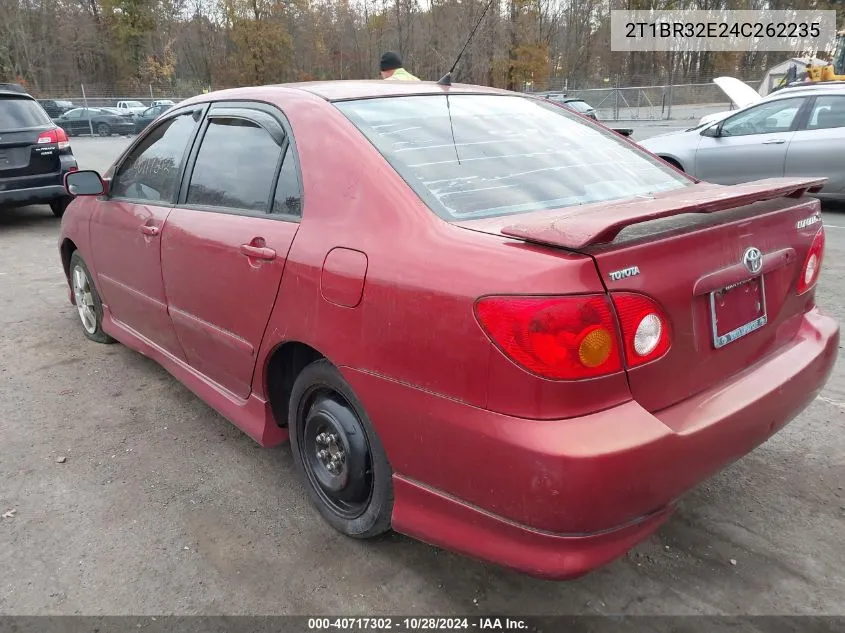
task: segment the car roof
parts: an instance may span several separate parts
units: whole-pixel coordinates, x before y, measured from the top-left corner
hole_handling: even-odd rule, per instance
[[[785,87],[773,93],[771,93],[763,100],[770,101],[791,97],[813,95],[823,94],[838,95],[845,93],[845,82],[836,82],[836,85],[832,85],[822,86],[816,85]],[[757,105],[762,102],[757,102],[751,105]],[[834,82],[825,82],[829,84]]]
[[[180,106],[203,102],[245,98],[271,98],[285,92],[292,91],[301,93],[305,92],[327,101],[338,101],[373,98],[446,94],[484,94],[521,95],[521,93],[488,87],[455,83],[450,86],[442,86],[433,81],[340,80],[328,81],[301,82],[226,89],[196,96],[181,102]]]
[[[832,93],[838,93],[845,89],[845,81],[831,81],[829,82],[810,82],[797,85],[789,85],[769,94],[773,98],[778,95],[785,94],[793,95],[802,92],[813,93],[821,91],[829,91]]]
[[[29,99],[35,101],[35,100],[32,96],[25,92],[12,89],[8,89],[0,88],[0,96],[5,96],[12,97]]]

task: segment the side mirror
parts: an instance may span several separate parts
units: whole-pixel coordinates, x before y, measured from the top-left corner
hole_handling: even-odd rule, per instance
[[[66,173],[64,185],[69,194],[76,196],[99,196],[105,193],[105,185],[99,173],[93,170],[83,170]]]
[[[715,137],[720,137],[721,133],[722,123],[716,124],[704,129],[701,133],[702,136]]]

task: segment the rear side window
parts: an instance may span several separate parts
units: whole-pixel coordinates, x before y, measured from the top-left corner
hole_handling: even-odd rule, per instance
[[[193,170],[186,201],[190,205],[208,206],[263,213],[268,213],[277,168],[281,154],[281,148],[266,130],[254,122],[239,118],[212,118],[204,135]]]
[[[38,103],[32,99],[6,96],[0,98],[0,131],[8,131],[36,127],[50,124],[51,120]]]
[[[811,113],[807,128],[811,130],[818,129],[828,129],[845,127],[845,96],[833,95],[825,95],[816,98],[812,113]]]
[[[182,164],[187,147],[197,125],[192,113],[185,113],[167,120],[153,129],[133,150],[121,165],[113,180],[111,191],[113,197],[164,203],[174,202],[178,188]]]
[[[589,124],[562,107],[529,98],[501,95],[438,95],[382,98],[340,102],[335,104],[363,133],[427,204],[447,221],[512,214],[627,198],[690,186],[692,182],[603,128]]]

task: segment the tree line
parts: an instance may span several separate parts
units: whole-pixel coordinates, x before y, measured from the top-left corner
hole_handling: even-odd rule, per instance
[[[448,70],[489,0],[0,0],[0,81],[15,81],[44,96],[78,92],[79,84],[131,94],[145,94],[150,86],[186,97],[200,89],[325,79],[378,78],[378,58],[385,49],[399,52],[411,72],[424,79],[437,79]],[[843,0],[493,0],[456,72],[455,80],[519,90],[643,85],[706,81],[718,74],[731,74],[746,79],[758,79],[768,67],[788,57],[786,53],[655,52],[630,53],[610,52],[610,10],[615,9],[814,9],[842,8]]]

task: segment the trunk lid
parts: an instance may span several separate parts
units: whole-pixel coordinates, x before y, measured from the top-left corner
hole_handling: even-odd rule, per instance
[[[0,133],[0,179],[47,174],[59,171],[60,167],[58,152],[56,144],[38,144],[37,140],[41,133],[50,130],[53,126],[44,126],[39,128],[8,133]]]
[[[508,236],[551,247],[562,248],[591,256],[607,290],[642,293],[659,302],[668,318],[672,343],[668,353],[655,361],[626,370],[633,397],[650,412],[663,409],[730,378],[791,342],[814,293],[796,295],[797,280],[813,239],[821,226],[819,201],[802,195],[808,191],[817,191],[825,179],[776,178],[729,187],[702,183],[649,198],[591,205],[548,212],[459,222],[463,228]],[[761,269],[752,274],[743,261],[751,249],[759,249]],[[738,329],[741,335],[727,340],[724,335]],[[751,331],[742,327],[753,322],[758,328]]]

